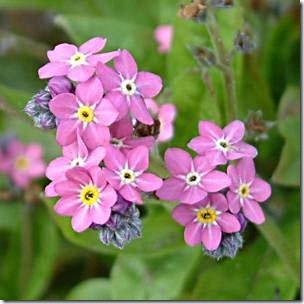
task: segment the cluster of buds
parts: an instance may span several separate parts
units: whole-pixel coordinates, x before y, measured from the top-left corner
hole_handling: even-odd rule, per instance
[[[71,217],[72,230],[80,233],[88,229],[98,229],[101,242],[122,248],[132,240],[141,237],[141,223],[137,204],[143,204],[142,193],[152,193],[160,188],[163,182],[161,178],[148,172],[150,151],[157,144],[171,139],[173,135],[173,122],[175,118],[175,107],[170,104],[158,105],[154,99],[162,90],[162,81],[159,76],[149,72],[138,71],[136,61],[126,49],[105,53],[100,53],[106,43],[106,39],[96,36],[78,47],[64,42],[47,53],[50,62],[39,69],[40,79],[49,79],[47,89],[35,95],[26,108],[26,112],[33,117],[36,125],[41,126],[36,121],[47,112],[48,118],[52,117],[52,127],[56,127],[56,139],[62,150],[62,156],[51,161],[46,170],[46,175],[51,181],[45,190],[46,197],[61,197],[53,207],[58,215]],[[106,64],[113,60],[113,68]]]
[[[45,164],[42,158],[43,154],[42,148],[39,144],[33,143],[26,145],[23,144],[19,141],[11,134],[7,134],[0,138],[0,173],[1,173],[9,177],[10,180],[13,187],[17,186],[17,189],[24,189],[29,186],[32,180],[39,178],[44,176],[45,170]]]
[[[165,154],[165,164],[170,174],[169,178],[164,181],[163,186],[155,193],[160,199],[181,202],[178,206],[174,208],[172,215],[174,220],[185,227],[184,236],[186,243],[191,246],[202,244],[205,253],[218,259],[224,256],[234,257],[238,250],[242,245],[241,233],[245,228],[247,220],[258,225],[266,221],[260,203],[265,201],[271,196],[271,188],[269,184],[256,176],[255,166],[253,160],[257,155],[257,150],[252,146],[244,142],[245,127],[243,122],[237,120],[232,122],[222,129],[210,121],[200,121],[199,126],[200,136],[193,138],[187,146],[198,154],[194,159],[184,150],[177,148],[169,148]],[[221,166],[222,170],[216,167]]]

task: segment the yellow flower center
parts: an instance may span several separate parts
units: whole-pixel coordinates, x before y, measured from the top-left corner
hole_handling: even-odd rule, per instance
[[[81,190],[80,197],[82,203],[88,206],[94,205],[97,201],[98,203],[100,193],[98,188],[95,186],[91,185],[87,185]]]
[[[72,66],[73,67],[79,66],[80,65],[85,64],[86,60],[86,56],[82,53],[78,52],[74,54],[69,60],[69,62]]]
[[[239,196],[243,198],[247,198],[248,197],[250,193],[250,189],[248,184],[241,184],[238,190],[238,192]]]
[[[15,161],[15,165],[14,163],[16,169],[19,170],[24,170],[28,169],[29,165],[29,161],[27,157],[23,156],[19,156]]]
[[[203,208],[198,211],[197,212],[197,218],[200,223],[207,224],[213,223],[217,218],[216,210],[212,208],[208,207],[207,208]]]
[[[78,118],[81,122],[88,123],[92,122],[94,118],[94,112],[90,107],[86,106],[82,106],[78,108],[78,110],[77,114]]]

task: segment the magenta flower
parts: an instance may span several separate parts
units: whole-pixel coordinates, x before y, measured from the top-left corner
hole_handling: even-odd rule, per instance
[[[240,231],[241,227],[237,217],[227,212],[228,208],[227,200],[223,194],[218,193],[216,194],[211,194],[199,203],[192,205],[181,204],[174,208],[172,215],[175,221],[184,226],[185,226],[184,235],[185,242],[190,246],[194,246],[201,243],[208,250],[216,250],[220,244],[222,236],[222,232],[227,233],[234,233]]]
[[[119,55],[119,51],[110,52],[108,53],[98,54],[104,47],[106,43],[106,38],[96,37],[87,41],[78,48],[74,45],[65,43],[57,45],[54,49],[47,52],[47,55],[50,62],[41,67],[38,72],[40,78],[43,79],[55,76],[65,76],[74,81],[82,82],[88,80],[95,72],[95,67],[98,62],[106,63]]]
[[[106,153],[106,149],[102,147],[98,147],[90,152],[82,140],[78,133],[77,135],[77,141],[67,146],[63,146],[63,156],[55,159],[51,161],[46,170],[46,175],[52,182],[47,186],[45,190],[46,196],[50,197],[54,197],[58,195],[55,190],[55,186],[58,182],[66,179],[65,174],[69,169],[79,166],[88,169],[94,166],[98,166],[104,158]]]
[[[41,146],[38,144],[34,144],[24,145],[20,142],[16,140],[11,140],[8,144],[6,152],[4,155],[2,167],[7,175],[11,178],[16,185],[21,188],[26,188],[32,180],[43,176],[45,171],[45,164],[42,158],[43,151]]]
[[[173,34],[173,29],[172,25],[160,25],[155,29],[154,34],[155,39],[158,44],[158,52],[161,53],[167,53],[170,51],[172,42]]]
[[[145,102],[148,108],[153,115],[154,116],[158,119],[160,123],[159,132],[157,139],[158,142],[164,142],[168,141],[173,137],[174,133],[174,128],[173,124],[176,116],[176,109],[175,105],[168,103],[160,105],[159,105],[152,99],[145,99]]]
[[[215,170],[215,167],[208,162],[205,157],[199,156],[196,157],[192,160],[191,156],[184,150],[177,148],[169,148],[165,154],[165,163],[168,170],[171,175],[168,179],[164,181],[163,186],[155,193],[160,199],[172,201],[180,201],[185,204],[194,204],[200,201],[206,197],[208,193],[216,192],[222,190],[230,185],[230,178],[225,173]]]
[[[103,169],[107,180],[120,194],[125,199],[131,202],[141,204],[143,203],[140,192],[151,192],[159,189],[162,185],[162,179],[155,175],[150,173],[145,173],[149,165],[149,149],[144,146],[139,146],[132,150],[128,151],[125,155],[117,149],[112,148],[111,152],[108,151],[104,161],[106,168]]]
[[[98,64],[97,69],[97,74],[100,78],[107,93],[106,98],[109,99],[120,113],[118,120],[127,115],[129,108],[131,113],[136,119],[145,124],[151,125],[153,124],[153,120],[144,102],[144,98],[151,98],[157,95],[160,91],[162,87],[162,81],[160,77],[154,74],[147,72],[137,72],[137,65],[131,54],[126,50],[122,50],[119,56],[114,59],[114,66],[115,70],[101,63]]]
[[[257,151],[254,147],[242,141],[245,133],[245,127],[243,122],[237,120],[233,121],[222,130],[222,129],[212,122],[208,121],[201,121],[199,124],[199,130],[200,136],[193,138],[187,146],[199,154],[207,157],[213,165],[226,164],[228,160],[235,160],[244,157],[256,157]]]
[[[267,200],[271,195],[271,188],[269,184],[263,180],[256,177],[256,173],[254,163],[251,158],[244,158],[239,161],[237,165],[232,165],[228,166],[227,172],[231,179],[230,191],[228,191],[227,196],[230,211],[235,214],[239,212],[241,209],[247,219],[252,222],[256,224],[261,224],[265,221],[265,217],[262,209],[259,204],[259,203]]]
[[[57,142],[62,146],[71,144],[76,141],[77,130],[88,148],[92,149],[109,142],[110,139],[109,126],[117,119],[118,113],[109,100],[103,98],[103,88],[101,82],[95,76],[87,81],[77,85],[76,90],[76,95],[69,93],[64,93],[56,96],[50,101],[49,106],[51,111],[59,120],[59,124],[57,130]]]
[[[92,223],[103,225],[109,220],[111,213],[111,208],[117,200],[117,195],[115,190],[109,185],[108,185],[100,167],[95,166],[88,169],[89,170],[79,167],[73,168],[66,172],[66,180],[59,182],[55,185],[55,190],[61,197],[54,207],[55,210],[59,215],[72,217],[72,228],[77,232],[81,232],[89,228]]]
[[[115,123],[110,126],[111,140],[110,139],[111,146],[121,150],[122,152],[126,152],[126,151],[134,148],[140,146],[145,146],[149,148],[153,146],[155,141],[152,136],[138,137],[133,137],[133,126],[130,118],[127,116]]]

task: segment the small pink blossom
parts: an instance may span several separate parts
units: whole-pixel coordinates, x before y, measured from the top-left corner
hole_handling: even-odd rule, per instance
[[[110,128],[111,138],[110,142],[112,147],[119,149],[123,152],[134,148],[140,146],[145,146],[149,148],[153,146],[155,141],[152,136],[138,137],[133,136],[133,126],[131,120],[127,115],[125,117],[111,125]]]
[[[77,85],[76,90],[76,95],[71,93],[64,93],[56,96],[50,101],[49,106],[51,111],[59,120],[59,124],[57,130],[57,142],[63,146],[68,145],[76,141],[76,134],[79,133],[88,148],[93,149],[110,141],[110,134],[108,126],[112,124],[116,119],[118,115],[117,111],[108,99],[103,98],[103,88],[101,83],[98,78],[94,77],[87,81]]]
[[[152,99],[145,99],[146,104],[148,108],[152,114],[154,116],[159,120],[160,124],[159,134],[157,138],[158,143],[159,142],[164,142],[168,141],[173,137],[174,133],[174,128],[173,124],[176,116],[176,107],[172,104],[168,103],[160,105],[159,105]]]
[[[78,48],[72,44],[65,43],[57,45],[54,49],[47,52],[47,55],[50,62],[40,68],[38,72],[40,79],[50,78],[56,76],[65,76],[74,81],[82,82],[88,80],[95,72],[96,64],[99,62],[106,63],[119,55],[119,51],[98,54],[104,47],[106,43],[106,38],[96,37],[87,41]]]
[[[184,150],[177,148],[169,148],[165,154],[165,163],[168,170],[171,175],[168,179],[164,181],[162,188],[158,190],[156,194],[160,199],[172,201],[180,201],[185,204],[194,204],[200,201],[206,197],[208,193],[216,192],[222,190],[230,185],[230,178],[224,173],[215,169],[215,167],[209,163],[205,157],[199,156],[196,157],[192,160],[191,156]]]
[[[42,158],[43,152],[42,147],[38,144],[33,143],[28,145],[24,145],[17,140],[13,140],[8,143],[5,155],[3,153],[3,162],[1,166],[3,170],[13,181],[18,187],[22,188],[26,188],[33,179],[39,178],[43,176],[45,171],[45,164]]]
[[[211,121],[201,121],[199,124],[199,130],[200,136],[193,138],[187,146],[199,154],[208,157],[212,164],[217,165],[222,164],[226,164],[228,160],[235,160],[244,157],[250,157],[254,158],[257,154],[257,150],[252,146],[242,141],[245,133],[245,128],[244,123],[236,119],[226,126],[223,130]]]
[[[82,232],[90,227],[91,223],[103,225],[109,220],[111,213],[111,209],[117,200],[117,195],[115,190],[109,185],[108,185],[100,167],[95,166],[88,169],[76,167],[66,172],[66,180],[60,182],[55,185],[55,190],[61,197],[54,207],[57,214],[64,216],[72,216],[72,228],[77,232]]]
[[[119,56],[114,59],[114,66],[115,70],[101,63],[98,64],[97,69],[97,74],[100,78],[107,93],[106,96],[113,104],[120,113],[118,120],[127,115],[129,108],[131,113],[136,119],[145,124],[151,125],[153,124],[153,120],[145,104],[144,99],[147,98],[151,98],[157,95],[160,91],[162,87],[162,81],[159,76],[148,72],[138,72],[136,62],[130,53],[126,50],[122,50]]]
[[[102,147],[97,147],[90,152],[82,140],[78,133],[77,136],[77,141],[68,146],[64,146],[62,150],[64,155],[51,161],[46,170],[46,175],[52,182],[46,187],[45,192],[47,197],[53,197],[58,195],[55,190],[55,186],[58,182],[66,179],[65,174],[71,168],[79,166],[88,169],[94,166],[98,166],[104,158],[106,153],[106,149]]]
[[[259,203],[267,200],[271,195],[271,188],[269,184],[265,181],[261,179],[256,177],[256,173],[254,163],[251,158],[244,158],[239,161],[237,165],[232,165],[228,166],[227,172],[231,179],[230,191],[228,191],[227,196],[230,211],[235,214],[239,212],[241,209],[247,219],[252,222],[256,224],[261,224],[265,221],[265,217],[262,209],[259,204]]]
[[[170,51],[172,42],[173,34],[173,29],[172,25],[160,25],[155,29],[154,34],[155,39],[158,44],[158,52],[161,53],[167,53]]]
[[[185,226],[184,235],[185,242],[190,246],[194,246],[202,243],[207,250],[216,250],[220,244],[222,236],[222,232],[227,233],[234,233],[240,231],[241,226],[236,216],[233,215],[228,212],[228,206],[227,201],[224,195],[219,193],[215,194],[211,194],[198,203],[191,205],[181,204],[174,208],[172,215],[175,221],[184,226]]]
[[[145,173],[149,165],[149,149],[144,146],[140,146],[128,151],[125,155],[117,149],[112,148],[111,152],[108,151],[104,161],[106,168],[103,169],[107,180],[119,193],[123,198],[131,202],[142,204],[141,192],[151,192],[159,189],[162,185],[162,179],[155,175],[150,173]]]

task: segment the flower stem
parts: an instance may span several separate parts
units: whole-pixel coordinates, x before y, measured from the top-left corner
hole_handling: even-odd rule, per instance
[[[228,118],[230,121],[236,119],[237,110],[235,87],[233,73],[231,65],[230,55],[227,52],[220,34],[216,19],[211,10],[208,14],[208,20],[206,24],[208,31],[215,49],[219,66],[223,74],[225,84],[227,93],[227,104]]]

